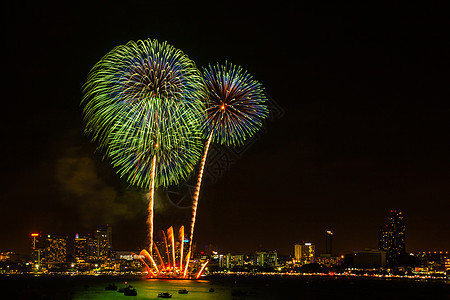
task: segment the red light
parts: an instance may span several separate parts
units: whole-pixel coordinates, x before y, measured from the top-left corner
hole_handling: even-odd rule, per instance
[[[203,255],[204,253],[202,250],[201,254]]]
[[[33,237],[37,237],[40,235],[37,233],[32,233],[31,236]]]

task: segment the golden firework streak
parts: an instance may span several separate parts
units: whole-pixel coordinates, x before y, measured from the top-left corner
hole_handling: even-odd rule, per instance
[[[166,266],[166,268],[171,269],[171,265],[170,256],[168,248],[167,238],[165,233],[166,232],[162,231],[163,234],[165,247],[167,256],[167,260],[168,266]]]
[[[148,217],[147,222],[149,226],[149,250],[150,256],[152,256],[153,240],[153,212],[155,188],[155,179],[156,159],[156,155],[154,155],[152,161],[152,168],[150,176],[151,178],[151,183],[150,190],[148,194],[149,199],[148,210]]]
[[[189,251],[193,250],[192,249],[193,236],[197,210],[200,191],[204,169],[206,162],[206,160],[210,145],[212,138],[212,131],[207,141],[206,147],[205,148],[205,152],[202,159],[200,171],[196,188],[194,195],[193,204],[193,214],[191,224],[190,243],[189,247]]]
[[[196,280],[197,279],[202,275],[204,269],[209,262],[210,261],[206,261],[202,266],[196,276]]]
[[[190,260],[190,256],[191,252],[189,251],[186,257],[186,263],[184,272],[183,277],[184,278],[186,278],[189,264]]]
[[[166,268],[163,260],[161,256],[157,246],[156,245],[155,243],[154,246],[154,247],[157,253],[159,259],[161,263],[161,266],[164,272],[166,272]]]
[[[158,274],[159,276],[160,272],[153,258],[148,252],[148,251],[144,249],[140,252],[140,256],[142,255],[149,259],[151,262],[153,266]],[[148,269],[148,266],[147,267]]]
[[[184,233],[184,226],[181,226],[179,232],[179,238],[181,242],[180,249],[180,258],[179,269],[181,273],[183,269],[183,257]]]
[[[194,194],[193,205],[193,214],[191,224],[190,240],[189,249],[189,253],[191,253],[192,249],[192,245],[193,239],[194,229],[196,218],[197,209],[200,190],[205,165],[208,152],[210,145],[212,139],[213,131],[212,131],[209,136],[205,149],[205,150],[201,163],[200,172],[198,178],[197,186]],[[186,264],[186,269],[187,269],[188,264]],[[187,271],[185,270],[185,275]]]
[[[175,271],[176,264],[175,259],[175,244],[174,240],[173,227],[171,227],[173,226],[169,227],[167,231],[168,235],[169,242],[171,243],[172,256],[173,266],[173,271]]]

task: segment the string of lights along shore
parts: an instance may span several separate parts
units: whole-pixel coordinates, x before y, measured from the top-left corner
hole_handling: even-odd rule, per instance
[[[149,39],[118,46],[105,55],[92,69],[84,86],[83,110],[86,127],[86,132],[119,174],[127,179],[130,184],[147,191],[148,201],[148,248],[141,251],[143,261],[152,277],[199,278],[208,261],[199,266],[191,264],[194,230],[202,180],[210,143],[215,142],[229,146],[240,145],[261,128],[263,119],[268,116],[267,100],[262,85],[242,68],[227,62],[223,65],[218,64],[203,68],[203,73],[198,70],[195,63],[182,51],[165,42]],[[191,222],[188,239],[185,235],[184,225],[180,227],[178,232],[172,227],[162,231],[163,244],[154,243],[154,198],[156,189],[179,184],[193,173],[199,163],[200,164],[197,184],[193,198]]]

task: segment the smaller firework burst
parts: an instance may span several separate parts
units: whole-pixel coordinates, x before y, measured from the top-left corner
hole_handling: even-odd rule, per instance
[[[242,145],[245,140],[250,137],[258,130],[262,127],[264,118],[268,116],[268,109],[266,105],[267,100],[262,85],[257,81],[253,79],[251,75],[240,67],[226,62],[224,65],[209,66],[203,70],[203,76],[206,87],[209,94],[209,99],[207,103],[207,119],[204,125],[204,132],[208,138],[211,134],[214,142],[227,145]]]
[[[262,85],[257,81],[253,79],[251,75],[241,68],[230,63],[226,63],[223,65],[210,66],[203,69],[203,78],[208,94],[208,100],[206,105],[207,113],[207,118],[203,125],[203,130],[207,140],[204,153],[201,162],[196,189],[194,194],[190,236],[190,242],[189,249],[191,249],[194,231],[198,202],[202,180],[207,157],[211,142],[214,141],[221,144],[238,146],[243,144],[246,139],[250,137],[262,127],[264,118],[268,116],[268,109],[266,103],[267,99],[264,93]]]

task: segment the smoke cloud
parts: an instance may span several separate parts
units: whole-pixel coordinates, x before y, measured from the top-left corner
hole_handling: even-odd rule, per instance
[[[140,192],[132,191],[123,186],[119,183],[115,182],[112,173],[112,169],[102,173],[101,167],[99,167],[93,157],[81,146],[73,146],[65,149],[64,155],[56,161],[56,165],[55,176],[60,188],[60,200],[70,202],[79,218],[79,222],[86,228],[92,228],[109,224],[113,224],[120,221],[133,218],[139,215],[141,216],[146,213],[146,199],[144,194]]]

